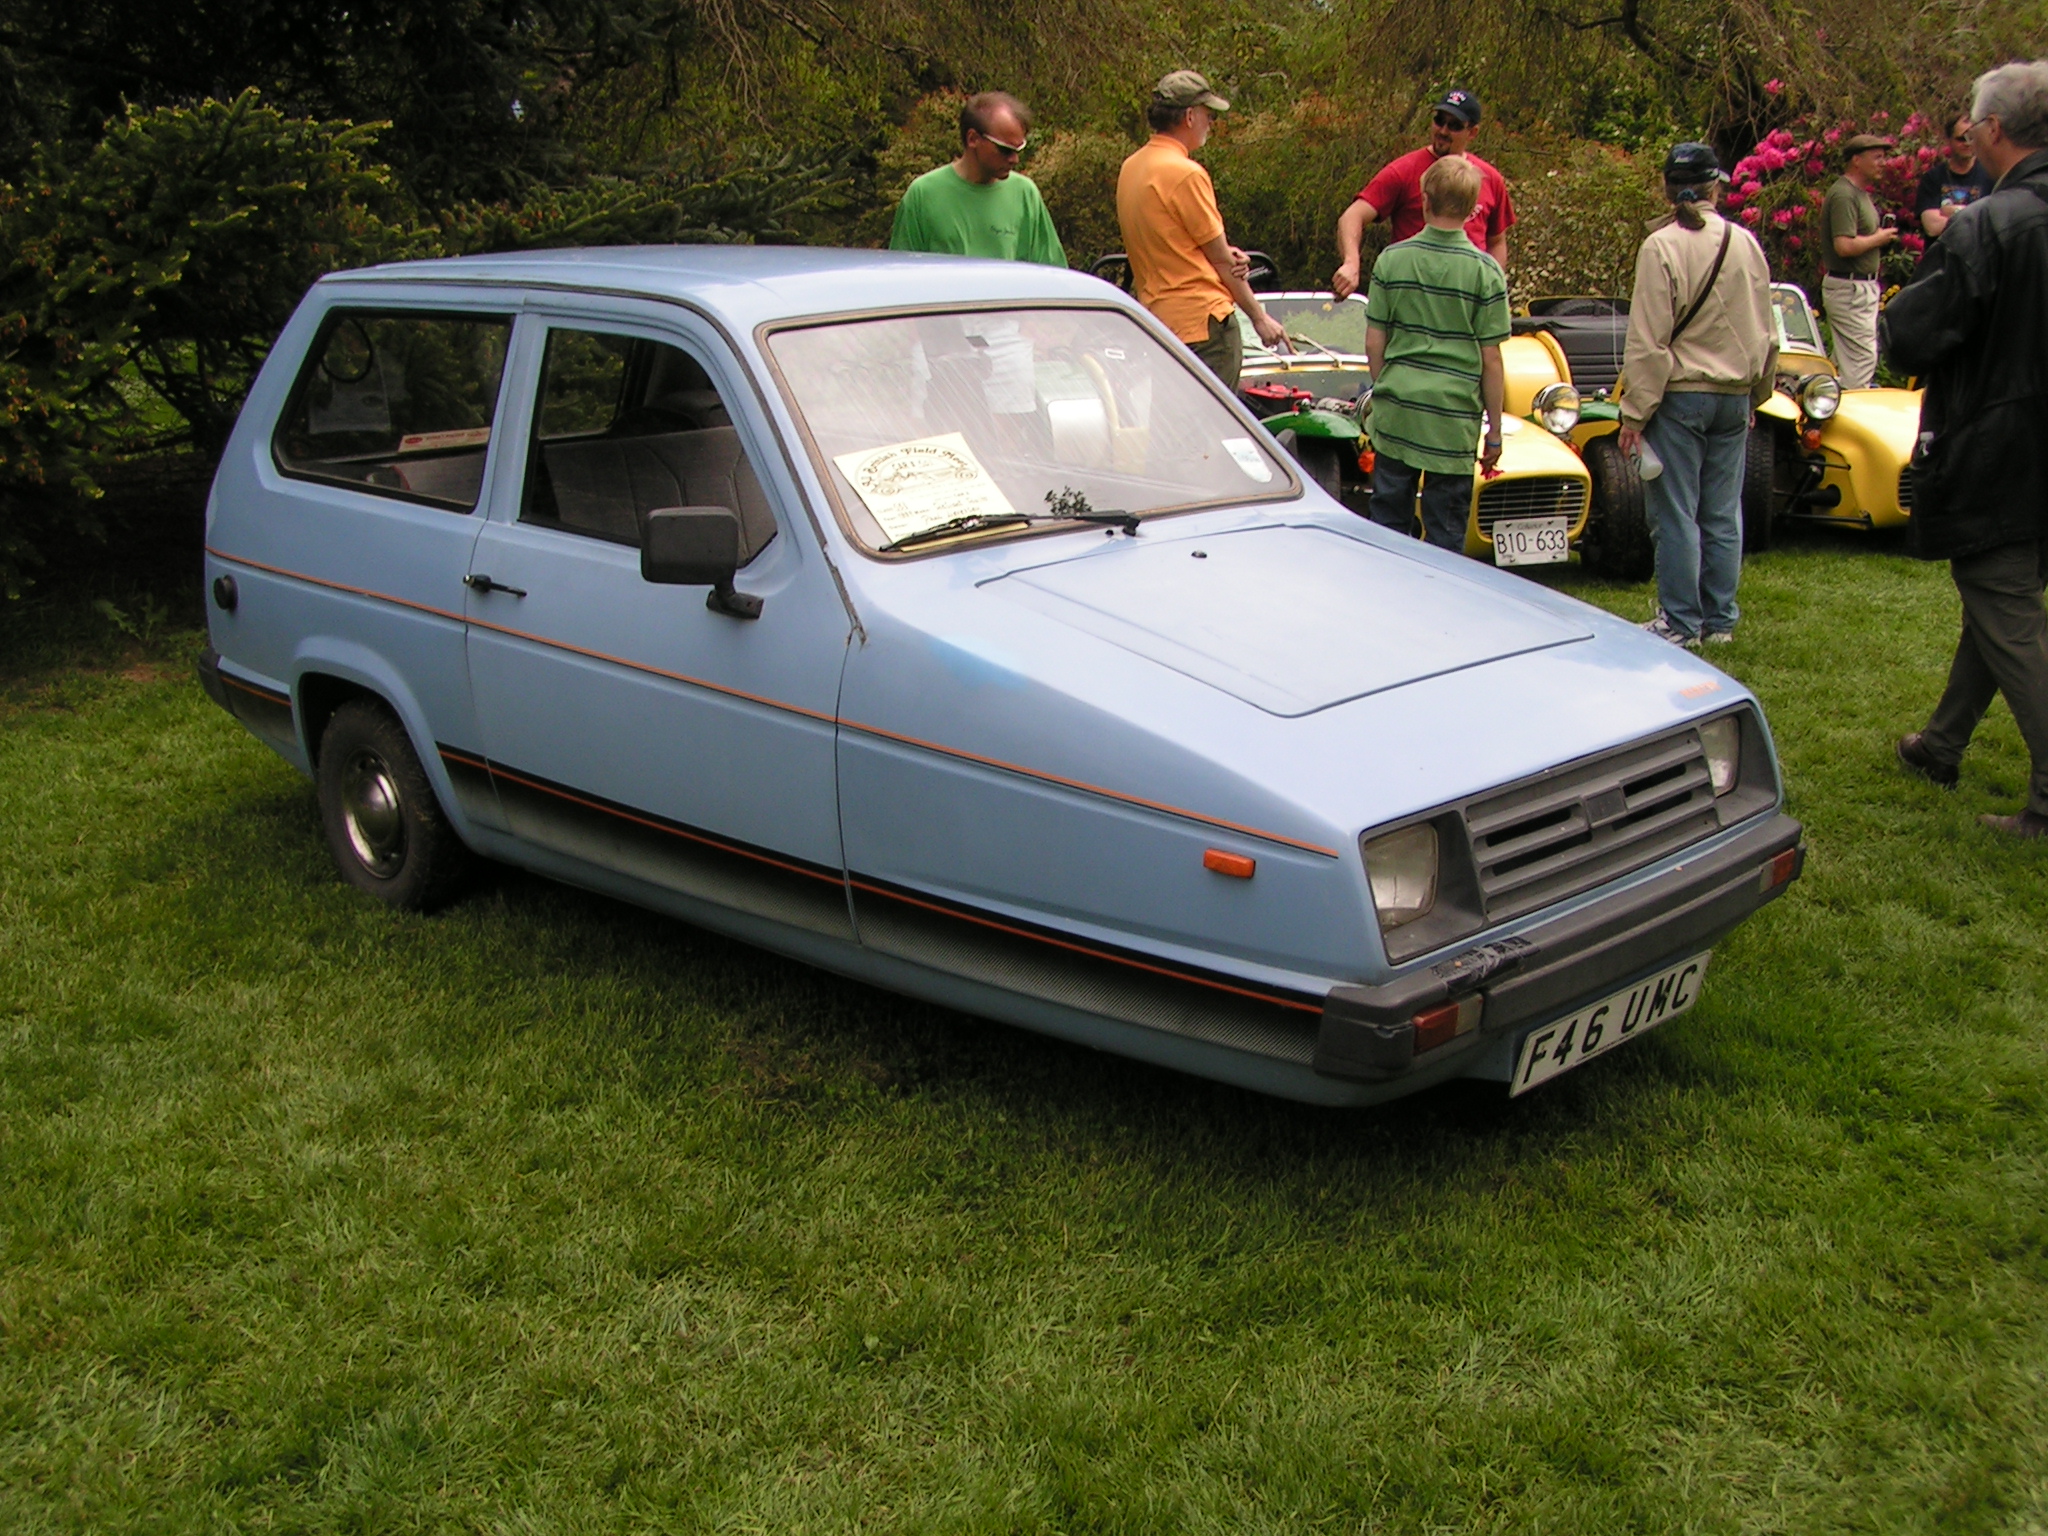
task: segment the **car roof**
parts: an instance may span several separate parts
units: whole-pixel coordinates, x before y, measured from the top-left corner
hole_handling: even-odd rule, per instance
[[[804,246],[669,245],[562,249],[394,263],[330,275],[320,285],[352,288],[404,283],[488,287],[565,288],[689,302],[710,311],[736,329],[749,329],[764,321],[802,316],[989,300],[1059,300],[1136,305],[1112,285],[1085,273],[1034,264],[915,253]]]

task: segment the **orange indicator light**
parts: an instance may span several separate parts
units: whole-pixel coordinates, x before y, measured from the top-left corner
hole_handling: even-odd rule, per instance
[[[1203,864],[1206,869],[1234,878],[1249,879],[1254,876],[1256,861],[1251,857],[1210,848],[1203,854]]]
[[[1764,891],[1772,890],[1793,878],[1798,866],[1798,849],[1787,849],[1776,855],[1760,872],[1759,888]]]
[[[1475,993],[1413,1016],[1413,1052],[1417,1056],[1446,1044],[1477,1027],[1483,1010],[1483,996]]]
[[[1819,428],[1809,426],[1801,433],[1801,442],[1804,449],[1809,452],[1818,452],[1821,446],[1821,433]]]

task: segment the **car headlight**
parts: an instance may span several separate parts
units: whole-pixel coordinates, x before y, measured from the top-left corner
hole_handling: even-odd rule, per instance
[[[1807,377],[1798,388],[1797,397],[1800,408],[1808,418],[1814,421],[1826,421],[1836,413],[1842,393],[1838,382],[1834,377],[1824,374],[1814,374]]]
[[[1581,398],[1575,387],[1569,383],[1560,382],[1545,386],[1536,393],[1533,402],[1533,412],[1551,434],[1562,437],[1577,425],[1581,410]]]
[[[1739,717],[1728,715],[1706,722],[1697,729],[1706,758],[1713,792],[1718,798],[1735,789],[1739,771],[1741,736]]]
[[[1390,931],[1425,916],[1433,909],[1437,897],[1439,862],[1438,834],[1434,825],[1423,823],[1386,834],[1365,844],[1364,853],[1372,894],[1383,931]]]

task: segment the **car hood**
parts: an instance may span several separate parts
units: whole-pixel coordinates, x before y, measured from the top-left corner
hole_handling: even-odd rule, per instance
[[[1593,632],[1572,617],[1526,602],[1441,564],[1315,527],[1269,526],[1175,539],[1149,533],[1066,560],[1013,571],[984,584],[991,593],[1155,662],[1280,717],[1300,716],[1357,698],[1520,654],[1588,640]]]

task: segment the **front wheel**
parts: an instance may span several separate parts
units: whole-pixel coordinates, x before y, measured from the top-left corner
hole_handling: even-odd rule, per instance
[[[381,701],[355,698],[336,710],[320,739],[316,781],[323,829],[341,875],[352,885],[394,907],[422,911],[439,905],[454,895],[468,869],[471,857],[448,821],[401,723]]]
[[[1616,580],[1632,582],[1648,579],[1654,572],[1654,548],[1648,520],[1644,487],[1637,469],[1621,451],[1617,434],[1607,434],[1587,442],[1583,455],[1591,481],[1592,506],[1581,545],[1582,563],[1594,574]]]
[[[1777,436],[1776,429],[1764,421],[1749,428],[1741,496],[1743,552],[1745,557],[1768,550],[1771,545],[1776,515],[1776,492],[1775,487]]]

